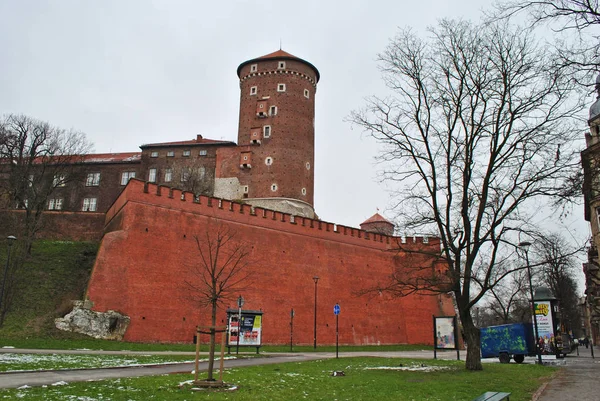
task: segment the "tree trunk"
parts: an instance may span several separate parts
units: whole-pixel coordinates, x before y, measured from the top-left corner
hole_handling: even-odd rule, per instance
[[[474,324],[469,309],[467,311],[461,314],[461,323],[462,321],[464,335],[467,347],[466,368],[468,370],[482,370],[480,347],[480,331]]]
[[[214,367],[215,342],[216,332],[215,334],[216,325],[216,321],[217,307],[216,302],[212,302],[211,319],[211,325],[210,334],[209,351],[208,372],[208,376],[207,381],[214,381],[213,373]]]

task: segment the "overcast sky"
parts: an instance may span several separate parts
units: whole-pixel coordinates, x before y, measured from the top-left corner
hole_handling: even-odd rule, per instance
[[[140,144],[193,139],[199,133],[206,138],[236,141],[239,110],[239,82],[235,71],[241,62],[278,50],[281,42],[283,50],[311,62],[322,73],[316,95],[315,208],[321,219],[355,227],[379,210],[390,218],[388,192],[376,179],[377,167],[372,159],[377,152],[377,145],[343,120],[352,110],[364,106],[364,97],[385,92],[374,60],[400,28],[410,26],[421,33],[440,18],[479,19],[483,8],[490,7],[491,0],[423,0],[414,2],[394,0],[346,1],[241,1],[59,0],[54,1],[0,0],[0,113],[23,113],[65,128],[73,128],[85,132],[98,153],[139,151]],[[590,235],[580,206],[566,223],[582,239]]]

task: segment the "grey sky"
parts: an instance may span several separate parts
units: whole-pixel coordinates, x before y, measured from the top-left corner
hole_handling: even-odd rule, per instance
[[[489,7],[492,0],[355,1],[198,1],[56,0],[52,1],[0,0],[0,46],[2,56],[0,64],[0,113],[23,113],[65,128],[73,127],[86,133],[98,152],[139,151],[139,144],[192,139],[198,132],[208,138],[236,141],[239,109],[239,87],[235,69],[242,62],[277,50],[281,39],[284,50],[315,64],[321,74],[316,96],[315,208],[321,219],[355,227],[376,212],[377,206],[385,216],[389,201],[385,188],[375,181],[377,168],[373,160],[377,147],[371,139],[362,137],[360,130],[343,121],[350,111],[363,106],[365,96],[384,93],[375,59],[400,27],[410,26],[420,32],[440,18],[479,19],[482,8]],[[567,224],[583,238],[589,235],[581,208],[575,208]]]

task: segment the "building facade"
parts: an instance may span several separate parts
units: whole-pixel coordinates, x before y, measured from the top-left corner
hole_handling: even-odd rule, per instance
[[[600,261],[598,251],[600,247],[600,74],[596,80],[595,87],[599,97],[590,108],[589,121],[589,131],[586,135],[586,148],[581,154],[584,173],[584,196],[585,218],[590,224],[592,235],[588,252],[588,260],[583,266],[586,282],[586,305],[588,309],[586,315],[586,334],[594,339],[596,345],[600,340]]]

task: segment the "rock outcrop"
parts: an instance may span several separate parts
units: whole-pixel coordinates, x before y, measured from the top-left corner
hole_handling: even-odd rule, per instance
[[[73,310],[62,318],[55,319],[55,325],[59,330],[81,333],[99,339],[118,340],[122,340],[126,330],[130,322],[130,318],[112,310],[105,312],[98,312],[90,310],[92,304],[88,301],[74,301],[74,306]]]

